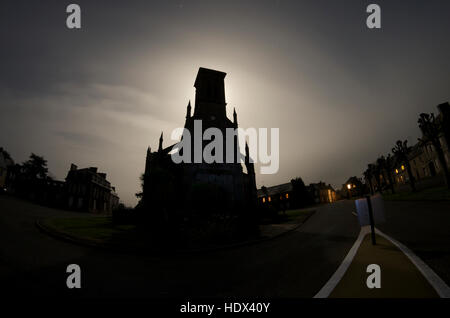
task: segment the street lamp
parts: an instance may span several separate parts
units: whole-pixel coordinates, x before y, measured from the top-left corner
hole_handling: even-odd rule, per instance
[[[347,184],[348,194],[348,198],[351,199],[351,191],[352,185],[351,184]]]

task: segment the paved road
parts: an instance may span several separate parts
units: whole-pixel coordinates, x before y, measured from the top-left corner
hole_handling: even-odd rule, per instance
[[[266,242],[224,251],[218,251],[200,255],[162,257],[123,255],[75,245],[52,238],[40,232],[33,224],[36,219],[55,215],[66,216],[80,215],[37,206],[4,195],[0,200],[0,286],[12,296],[28,297],[36,296],[111,297],[215,297],[238,296],[283,297],[313,297],[333,274],[353,244],[359,232],[356,218],[350,213],[353,209],[353,202],[345,201],[323,206],[300,228],[282,237]],[[72,263],[80,264],[82,271],[82,290],[68,290],[65,286],[66,266]]]

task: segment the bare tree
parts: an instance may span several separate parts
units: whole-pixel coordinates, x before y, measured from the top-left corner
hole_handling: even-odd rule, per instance
[[[372,185],[373,170],[370,164],[369,164],[367,169],[363,172],[365,178],[369,185],[370,191],[372,195],[374,194],[373,183]]]
[[[374,172],[376,182],[377,184],[377,188],[380,193],[382,193],[382,187],[381,178],[382,168],[378,161],[378,159],[376,163],[377,164],[372,165],[373,169],[373,174]]]
[[[394,179],[392,174],[393,164],[393,160],[391,154],[388,154],[388,155],[385,160],[385,168],[390,186],[392,194],[396,193],[395,192],[394,185]]]
[[[419,115],[418,123],[420,128],[423,134],[424,139],[418,139],[422,144],[426,144],[427,142],[431,142],[435,149],[437,153],[440,164],[444,173],[445,179],[448,187],[450,190],[450,175],[445,158],[444,152],[442,146],[440,142],[440,138],[442,130],[441,124],[437,121],[433,113],[429,114],[423,113]]]

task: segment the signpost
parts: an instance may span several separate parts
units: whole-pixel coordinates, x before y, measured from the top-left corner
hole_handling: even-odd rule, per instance
[[[372,245],[376,245],[375,231],[375,227],[373,213],[372,205],[370,195],[366,195],[366,197],[368,208],[369,217],[371,229],[371,233]]]
[[[359,222],[361,226],[365,226],[370,225],[371,229],[371,233],[372,243],[374,245],[376,244],[375,231],[375,223],[379,224],[385,222],[385,214],[384,203],[381,194],[377,194],[373,196],[368,195],[364,198],[355,201],[358,218]]]

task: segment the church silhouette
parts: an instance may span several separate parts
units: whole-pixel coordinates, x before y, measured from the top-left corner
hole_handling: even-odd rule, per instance
[[[175,144],[167,147],[163,147],[163,134],[161,134],[158,150],[154,152],[148,147],[143,180],[143,194],[140,205],[151,220],[161,222],[169,222],[180,219],[185,220],[215,216],[241,216],[251,213],[255,208],[257,197],[254,165],[250,158],[247,143],[244,156],[240,152],[237,135],[233,135],[234,140],[233,157],[242,156],[246,169],[245,173],[240,161],[234,160],[232,164],[226,161],[227,128],[238,129],[237,113],[234,109],[232,122],[226,115],[225,87],[224,80],[227,73],[200,67],[194,85],[196,90],[193,114],[190,100],[188,104],[184,128],[194,137],[194,121],[201,121],[202,127],[201,135],[207,128],[216,128],[220,130],[225,138],[223,144],[223,155],[224,159],[220,162],[207,163],[202,159],[199,163],[194,162],[194,144],[191,142],[191,160],[187,162],[175,163],[170,156],[173,151],[178,151]],[[202,151],[209,142],[202,141]]]

